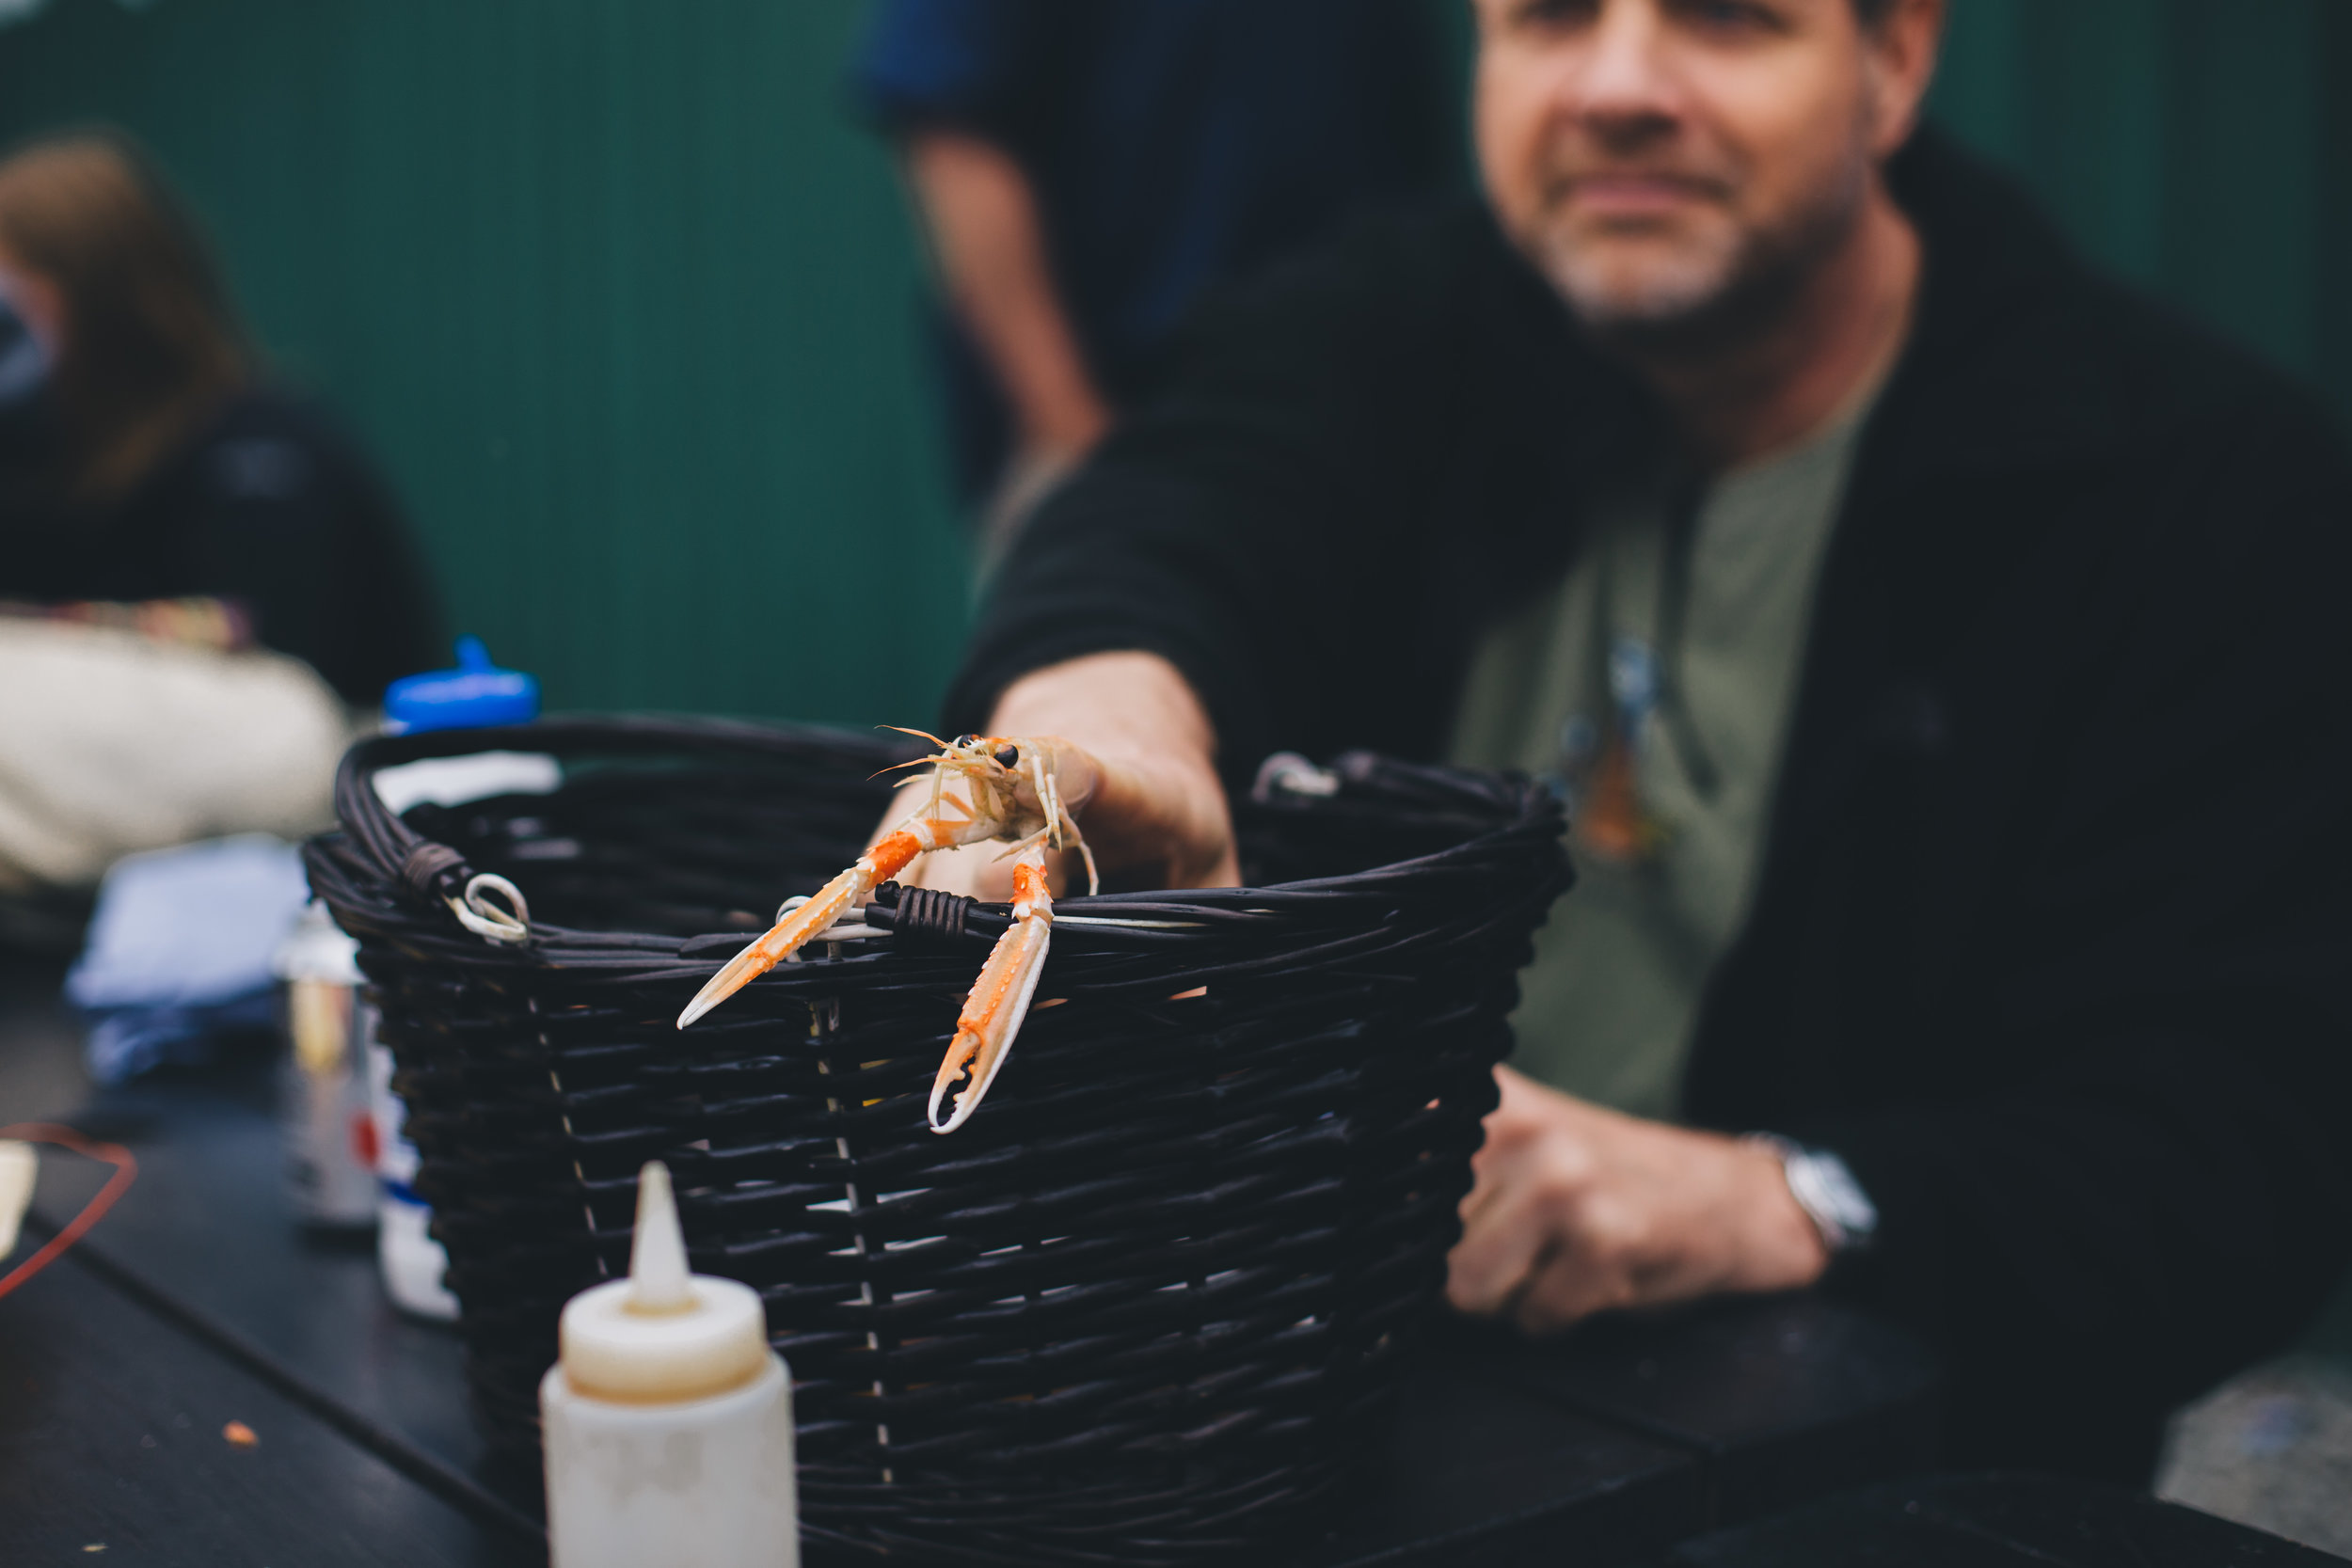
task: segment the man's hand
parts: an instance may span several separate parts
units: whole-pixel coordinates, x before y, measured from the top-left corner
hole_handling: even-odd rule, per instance
[[[1198,697],[1172,665],[1153,654],[1124,652],[1091,655],[1031,673],[1005,689],[991,718],[990,735],[1061,738],[1078,748],[1085,759],[1057,777],[1058,788],[1104,873],[1130,870],[1151,886],[1172,889],[1238,885],[1239,873],[1229,806],[1215,768],[1215,733]],[[1010,869],[1001,845],[983,844],[926,855],[901,880],[1000,901],[1010,896]],[[1085,891],[1075,853],[1065,853],[1054,868],[1057,895]],[[919,799],[911,791],[930,788],[928,774],[917,771],[902,788],[883,827],[893,826]]]
[[[1474,1160],[1475,1186],[1461,1207],[1466,1233],[1450,1257],[1449,1298],[1458,1309],[1476,1315],[1508,1317],[1530,1334],[1551,1333],[1598,1310],[1661,1305],[1723,1291],[1765,1291],[1804,1287],[1821,1275],[1829,1258],[1817,1231],[1789,1193],[1778,1157],[1769,1148],[1724,1136],[1636,1119],[1545,1087],[1506,1068],[1496,1069],[1502,1101],[1486,1121],[1486,1144]]]

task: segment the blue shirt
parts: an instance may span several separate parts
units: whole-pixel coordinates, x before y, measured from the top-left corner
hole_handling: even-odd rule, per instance
[[[979,135],[1004,148],[1026,169],[1038,195],[1057,290],[1099,384],[1114,401],[1131,401],[1146,385],[1173,331],[1202,290],[1327,231],[1351,211],[1448,187],[1462,179],[1457,92],[1437,0],[882,0],[851,79],[864,109],[893,132],[935,125]]]

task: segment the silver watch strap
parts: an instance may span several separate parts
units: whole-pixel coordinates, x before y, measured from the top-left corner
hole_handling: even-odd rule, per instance
[[[1779,1158],[1789,1194],[1812,1223],[1825,1247],[1833,1256],[1867,1248],[1876,1232],[1879,1215],[1875,1207],[1844,1161],[1831,1150],[1809,1148],[1776,1133],[1752,1132],[1746,1138],[1772,1149]]]

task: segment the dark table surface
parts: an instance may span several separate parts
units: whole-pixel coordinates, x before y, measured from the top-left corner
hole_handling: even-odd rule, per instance
[[[1928,1476],[1855,1491],[1791,1510],[1772,1519],[1710,1533],[1676,1546],[1658,1568],[2325,1568],[2343,1560],[2121,1487],[2045,1475]]]
[[[57,1562],[103,1545],[108,1560],[176,1564],[525,1563],[544,1560],[535,1478],[495,1469],[468,1418],[457,1336],[394,1311],[378,1288],[372,1247],[305,1234],[287,1212],[270,1062],[259,1055],[93,1095],[78,1069],[79,1031],[56,1001],[55,969],[0,964],[0,1122],[51,1117],[130,1145],[141,1162],[139,1180],[75,1252],[0,1304],[0,1562]],[[1458,1326],[1443,1329],[1405,1388],[1386,1463],[1365,1477],[1311,1560],[1324,1565],[1651,1561],[1677,1543],[1737,1553],[1744,1537],[1706,1535],[1932,1465],[1932,1368],[1909,1338],[1818,1298],[1796,1296],[1721,1303],[1657,1318],[1597,1323],[1542,1348]],[[53,1233],[104,1180],[104,1167],[46,1153],[29,1232]],[[231,1419],[260,1436],[250,1448],[223,1439]],[[1731,1565],[1751,1560],[1734,1555],[1674,1560]]]

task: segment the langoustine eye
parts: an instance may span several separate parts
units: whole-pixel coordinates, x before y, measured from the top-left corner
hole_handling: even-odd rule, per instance
[[[1015,746],[1008,745],[995,752],[993,760],[1001,767],[1009,769],[1016,768],[1020,761],[1020,752]]]

